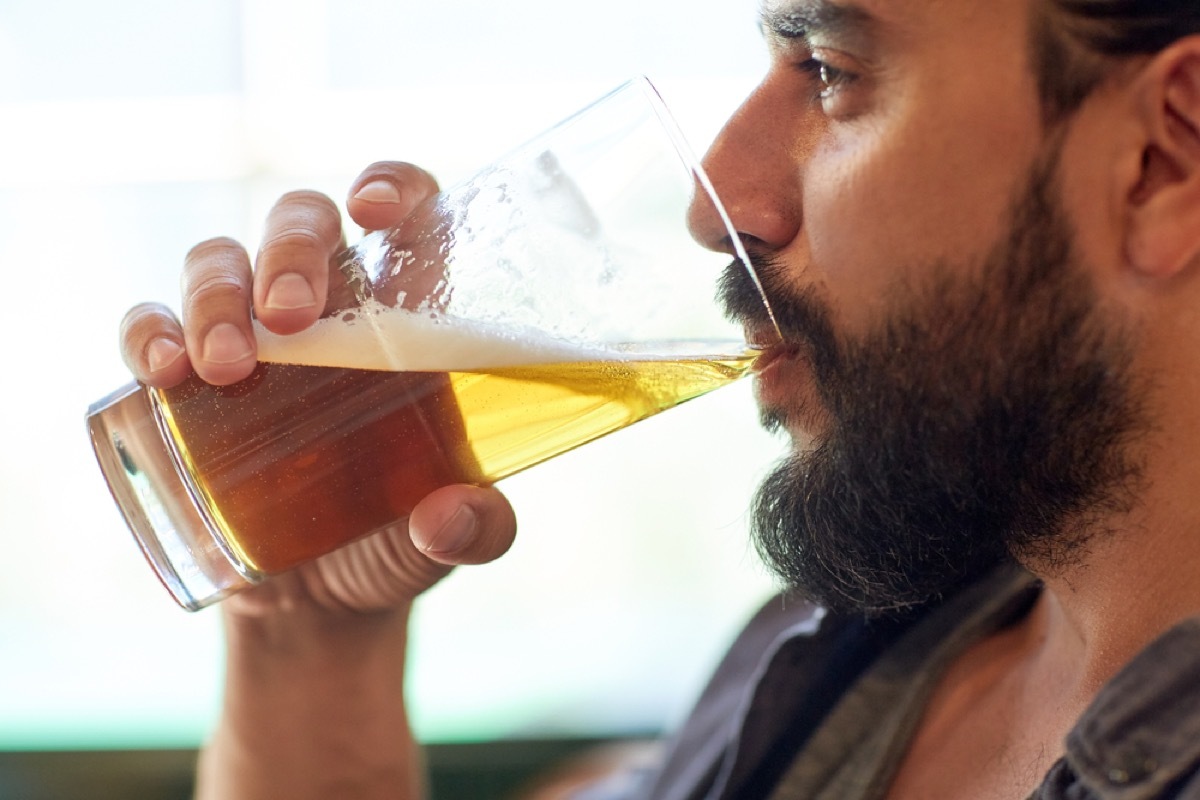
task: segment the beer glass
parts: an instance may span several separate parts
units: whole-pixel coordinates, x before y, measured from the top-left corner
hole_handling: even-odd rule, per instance
[[[132,383],[93,405],[86,417],[98,461],[120,511],[160,580],[183,607],[195,610],[389,526],[404,525],[413,506],[433,490],[454,483],[488,484],[745,376],[755,358],[741,328],[725,318],[716,293],[722,270],[749,269],[749,261],[705,251],[687,233],[688,205],[706,203],[730,226],[707,181],[649,82],[638,78],[421,206],[395,229],[369,235],[342,255],[323,318],[303,333],[284,337],[256,328],[260,362],[251,377],[228,387],[211,386],[195,377],[164,391]]]

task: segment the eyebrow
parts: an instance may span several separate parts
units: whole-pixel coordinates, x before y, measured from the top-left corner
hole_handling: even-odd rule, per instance
[[[760,26],[764,33],[786,39],[804,39],[821,34],[836,37],[866,34],[876,26],[877,19],[860,6],[849,3],[834,2],[830,0],[795,0],[791,2],[780,3],[778,7],[768,9],[765,3],[760,13]]]

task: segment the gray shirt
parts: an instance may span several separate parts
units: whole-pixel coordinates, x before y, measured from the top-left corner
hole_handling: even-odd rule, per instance
[[[1027,613],[1039,593],[1038,584],[1024,572],[1005,567],[944,603],[899,619],[877,620],[829,614],[811,605],[776,597],[750,621],[714,674],[687,721],[674,736],[660,768],[631,785],[627,775],[619,796],[641,800],[713,800],[765,798],[772,800],[868,800],[885,792],[922,712],[928,694],[947,665],[970,644]],[[1200,618],[1181,623],[1154,642],[1103,688],[1068,736],[1065,756],[1053,766],[1032,800],[1149,800],[1153,798],[1200,798]],[[585,798],[615,797],[599,788]]]

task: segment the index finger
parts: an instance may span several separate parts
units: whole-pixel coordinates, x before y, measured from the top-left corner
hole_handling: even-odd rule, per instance
[[[256,257],[253,296],[256,316],[266,328],[280,334],[290,334],[304,329],[317,320],[324,308],[329,284],[330,263],[333,255],[345,247],[340,214],[335,204],[326,196],[317,192],[299,191],[286,194],[275,204],[268,216],[263,242]]]

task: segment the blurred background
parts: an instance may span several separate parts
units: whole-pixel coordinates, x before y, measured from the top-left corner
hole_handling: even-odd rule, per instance
[[[90,765],[106,754],[138,753],[123,769],[152,771],[155,752],[174,753],[183,768],[215,718],[222,675],[219,612],[188,614],[175,606],[138,553],[96,468],[82,421],[88,405],[129,380],[117,352],[117,325],[126,308],[143,299],[178,305],[178,270],[190,245],[219,234],[256,244],[268,207],[286,189],[319,188],[338,200],[362,166],[379,159],[406,159],[427,166],[447,185],[638,73],[655,81],[696,150],[702,151],[765,67],[753,0],[617,0],[585,5],[550,0],[0,0],[0,266],[9,277],[0,328],[6,398],[0,436],[0,797],[53,796],[28,782],[55,752]],[[723,390],[506,481],[522,526],[514,551],[495,565],[458,571],[425,597],[418,610],[409,690],[420,736],[439,746],[618,738],[658,733],[679,721],[731,636],[773,587],[747,541],[745,513],[751,491],[782,448],[758,429],[750,389],[745,383]]]

